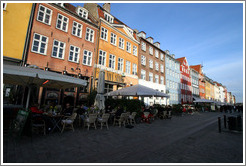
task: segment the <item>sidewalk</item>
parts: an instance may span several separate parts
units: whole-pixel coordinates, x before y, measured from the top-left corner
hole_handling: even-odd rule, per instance
[[[162,120],[158,119],[151,124],[143,123],[135,125],[135,127],[131,129],[115,126],[110,126],[108,132],[105,128],[96,130],[92,129],[88,131],[86,129],[76,128],[74,132],[66,130],[63,134],[57,133],[45,136],[37,136],[32,139],[29,137],[24,137],[19,144],[14,145],[13,142],[8,142],[4,136],[4,151],[3,162],[12,163],[239,163],[243,162],[243,134],[234,132],[222,131],[222,133],[218,133],[218,127],[217,123],[218,116],[223,117],[224,113],[213,112],[195,113],[193,116],[189,115],[182,117],[175,116],[171,119]]]

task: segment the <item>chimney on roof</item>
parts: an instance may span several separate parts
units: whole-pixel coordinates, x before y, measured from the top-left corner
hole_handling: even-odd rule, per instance
[[[110,3],[104,3],[103,5],[103,9],[107,11],[109,14],[110,12]]]

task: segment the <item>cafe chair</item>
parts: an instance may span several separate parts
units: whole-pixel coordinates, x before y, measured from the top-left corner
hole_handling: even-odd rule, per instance
[[[46,135],[46,127],[45,122],[42,115],[40,114],[33,114],[32,117],[31,121],[31,125],[32,133],[34,132],[38,133],[37,134],[41,132],[42,133],[45,135]]]
[[[113,125],[114,127],[117,123],[119,126],[120,128],[121,126],[122,122],[125,127],[125,118],[126,120],[125,116],[126,118],[126,113],[122,113],[119,118],[115,117],[114,116],[114,121]]]
[[[74,129],[73,124],[75,119],[77,115],[77,113],[73,113],[70,117],[66,117],[68,118],[62,120],[61,123],[63,127],[62,128],[61,134],[62,132],[63,134],[63,132],[65,128],[72,129],[74,132]]]
[[[161,115],[160,116],[161,118],[166,119],[168,118],[167,115],[168,117],[167,112],[168,111],[163,111]]]
[[[106,113],[101,116],[103,117],[100,117],[97,119],[98,121],[101,125],[101,130],[103,126],[105,123],[105,125],[109,131],[108,125],[108,121],[110,114]]]
[[[125,115],[125,122],[128,124],[130,124],[129,120],[130,112],[126,112]]]
[[[157,114],[158,116],[158,109],[153,110],[156,112],[153,114],[153,120],[157,119],[158,118]]]
[[[136,124],[135,119],[135,115],[136,117],[137,112],[132,112],[132,113],[129,117],[130,124],[132,125],[133,123]]]
[[[87,118],[85,118],[84,122],[84,126],[87,126],[87,129],[88,131],[91,125],[92,124],[93,124],[95,129],[97,129],[96,126],[96,124],[97,114],[89,114],[89,117]]]

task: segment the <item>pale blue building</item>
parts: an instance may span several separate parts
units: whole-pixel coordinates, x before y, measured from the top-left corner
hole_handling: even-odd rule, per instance
[[[171,56],[168,50],[166,50],[165,62],[165,72],[166,84],[167,94],[171,96],[170,97],[167,102],[168,105],[179,104],[181,103],[181,97],[180,80],[180,62],[175,59],[175,55],[173,53]]]

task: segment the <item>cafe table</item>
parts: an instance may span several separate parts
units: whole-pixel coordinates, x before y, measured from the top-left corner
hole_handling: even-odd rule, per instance
[[[48,113],[47,115],[47,113],[44,115],[48,116],[49,119],[53,125],[51,130],[50,133],[53,133],[54,130],[57,129],[60,131],[63,129],[58,125],[62,122],[61,121],[64,117],[64,115],[58,114],[52,114]]]

